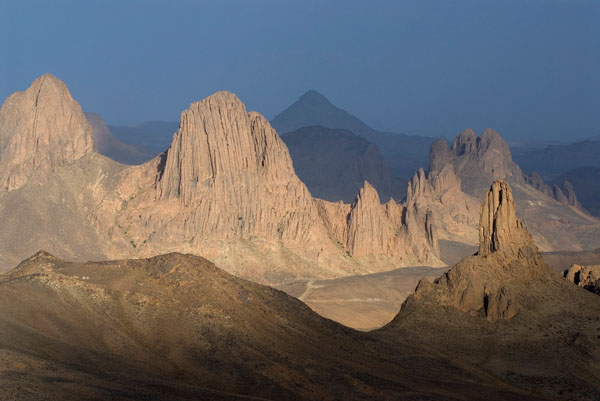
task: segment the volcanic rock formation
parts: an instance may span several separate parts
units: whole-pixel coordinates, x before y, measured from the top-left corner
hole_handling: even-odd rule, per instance
[[[381,206],[377,192],[369,185],[355,205],[334,204],[335,213],[324,216],[322,201],[313,199],[306,187],[296,176],[287,147],[262,115],[247,111],[241,101],[232,93],[220,92],[190,106],[182,113],[180,126],[168,150],[143,165],[124,167],[91,151],[79,160],[48,163],[56,170],[46,181],[33,180],[26,186],[27,175],[16,176],[23,190],[0,197],[0,218],[7,222],[0,230],[0,250],[5,257],[5,267],[37,248],[44,247],[62,256],[76,259],[132,257],[148,256],[175,251],[195,253],[216,261],[231,272],[263,282],[276,283],[297,278],[323,278],[374,272],[407,265],[441,266],[436,237],[427,210],[408,210],[405,218],[402,207],[394,203]],[[30,139],[36,144],[36,154],[55,155],[74,153],[47,150],[61,146],[87,142],[91,133],[86,120],[80,123],[86,130],[69,130],[70,142],[63,138],[66,134],[62,128],[68,125],[59,114],[38,121]],[[72,100],[74,113],[81,110],[69,96],[64,85],[54,77],[48,76],[36,81],[34,89],[46,81],[65,92],[50,98],[43,95],[44,104],[67,98]],[[4,138],[17,138],[24,127],[9,124],[2,127]],[[22,116],[31,109],[21,110],[11,99],[2,110],[17,110]],[[16,172],[23,169],[16,156],[10,159]],[[36,133],[44,133],[48,138],[37,141],[33,139]],[[375,215],[380,228],[367,219]],[[12,154],[6,151],[1,157],[5,160]],[[48,210],[44,214],[33,210]]]
[[[430,152],[430,170],[441,170],[445,164],[451,164],[455,166],[456,173],[460,177],[463,190],[473,196],[479,197],[482,188],[486,186],[495,179],[501,179],[519,183],[523,181],[523,174],[521,170],[512,160],[509,148],[496,130],[486,129],[479,138],[470,128],[456,136],[451,148],[442,138],[432,144]]]
[[[568,282],[544,262],[530,236],[517,217],[511,189],[505,181],[495,181],[485,195],[481,212],[479,253],[462,260],[442,276],[432,282],[421,279],[413,295],[409,296],[392,322],[376,332],[382,338],[401,338],[405,341],[427,347],[433,355],[452,355],[453,360],[462,365],[484,370],[500,380],[506,381],[517,387],[534,389],[529,396],[568,400],[599,399],[600,393],[597,378],[600,373],[600,338],[597,333],[600,322],[600,298]]]
[[[25,92],[17,92],[8,97],[0,110],[0,190],[10,191],[22,187],[33,174],[47,174],[54,171],[61,165],[80,158],[93,150],[92,130],[79,105],[71,96],[66,86],[59,80],[48,73],[34,81]]]
[[[447,187],[433,191],[425,191],[428,195],[419,195],[425,199],[420,203],[429,203],[434,213],[447,219],[454,217],[445,224],[439,224],[436,228],[440,239],[467,243],[473,245],[477,243],[479,207],[472,207],[493,179],[502,179],[509,182],[515,195],[516,208],[540,248],[545,251],[594,249],[600,246],[600,221],[580,209],[573,190],[567,182],[562,188],[551,191],[545,191],[543,181],[535,176],[524,177],[520,168],[513,162],[509,148],[497,132],[487,129],[479,138],[469,129],[458,135],[450,147],[443,138],[434,142],[430,150],[430,168],[428,173],[423,175],[428,179],[441,174],[444,168],[450,170],[459,178],[460,187],[452,190],[452,195],[441,209],[439,204],[430,199],[441,199],[440,191],[448,191]],[[448,170],[443,176],[451,175]],[[423,179],[416,177],[412,181]]]
[[[505,181],[495,181],[485,196],[481,211],[479,235],[479,253],[460,262],[443,276],[432,283],[422,279],[415,292],[414,300],[418,301],[425,298],[433,299],[442,305],[447,305],[472,314],[481,314],[491,321],[514,317],[525,302],[512,284],[537,278],[552,271],[543,261],[530,235],[517,217],[511,187]]]

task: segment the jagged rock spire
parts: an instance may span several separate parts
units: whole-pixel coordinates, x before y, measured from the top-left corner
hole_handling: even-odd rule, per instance
[[[67,162],[77,159],[93,150],[92,130],[79,105],[71,96],[65,84],[51,74],[45,74],[34,81],[25,92],[17,92],[8,97],[0,110],[0,190],[10,191],[24,185],[32,174],[38,172],[50,172]]]
[[[532,241],[531,236],[523,226],[523,224],[517,217],[511,188],[505,181],[498,180],[493,182],[492,186],[485,196],[482,206],[479,231],[479,255],[485,255],[497,251],[507,251],[517,249],[524,245],[531,245]]]

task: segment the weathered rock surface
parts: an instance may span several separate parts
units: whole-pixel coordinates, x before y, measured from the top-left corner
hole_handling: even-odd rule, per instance
[[[414,299],[409,298],[407,302],[417,302],[424,299],[455,308],[471,314],[484,316],[490,321],[501,319],[509,319],[515,316],[526,303],[521,294],[517,292],[512,284],[534,279],[553,272],[543,261],[530,235],[517,217],[511,189],[505,181],[494,181],[484,200],[481,211],[479,235],[479,252],[474,256],[464,259],[441,277],[432,283],[423,279],[415,290]]]
[[[600,323],[600,297],[570,283],[542,260],[531,238],[516,216],[510,189],[506,182],[496,181],[484,197],[481,219],[481,240],[478,254],[463,259],[442,276],[432,282],[421,280],[413,295],[409,296],[392,322],[375,333],[382,338],[395,338],[427,347],[433,355],[451,355],[457,363],[482,369],[499,379],[521,388],[536,388],[530,395],[567,400],[600,398],[600,387],[596,378],[600,373],[600,339],[597,334]]]
[[[508,180],[512,182],[520,183],[524,181],[521,169],[513,162],[508,146],[496,130],[486,129],[479,138],[471,129],[467,129],[456,137],[450,148],[444,139],[437,140],[431,147],[430,154],[430,170],[441,170],[446,163],[454,165],[456,173],[460,178],[463,190],[473,196],[479,197],[482,189],[488,186],[491,181],[498,179]]]
[[[110,158],[120,163],[131,165],[141,164],[155,157],[155,153],[139,145],[133,145],[125,143],[121,141],[113,135],[103,119],[99,114],[86,112],[85,115],[93,130],[93,139],[96,151],[101,154]]]
[[[50,74],[45,74],[34,81],[25,92],[17,92],[8,97],[0,110],[0,190],[9,191],[22,187],[33,174],[45,174],[55,171],[61,165],[80,158],[93,150],[92,130],[79,105],[71,96],[66,86],[59,80]]]
[[[334,129],[318,126],[308,126],[285,134],[281,136],[288,148],[293,161],[295,172],[309,190],[314,197],[330,201],[340,200],[351,204],[365,181],[367,181],[376,189],[382,200],[389,200],[390,196],[399,201],[404,197],[407,186],[391,176],[387,163],[380,153],[378,146],[349,131],[340,129]]]
[[[45,181],[31,179],[23,190],[0,198],[0,217],[15,223],[3,226],[17,231],[0,231],[0,238],[13,238],[1,247],[7,268],[16,260],[41,245],[62,256],[78,259],[96,258],[98,254],[111,258],[148,256],[175,251],[194,253],[216,261],[227,270],[241,276],[268,283],[278,283],[300,278],[331,278],[351,274],[370,273],[408,265],[442,266],[431,216],[424,210],[406,210],[394,201],[382,206],[376,191],[367,183],[354,205],[331,204],[314,199],[295,173],[286,145],[260,113],[247,112],[241,101],[232,93],[220,92],[192,105],[182,113],[180,127],[167,151],[142,165],[124,167],[91,152],[83,158],[62,165]],[[47,214],[25,213],[25,222],[19,230],[14,209],[15,204],[31,205],[18,210],[49,210]],[[46,197],[43,185],[53,186],[47,193]],[[76,249],[89,249],[78,256]],[[48,136],[61,134],[49,129]],[[323,209],[331,210],[330,214],[323,214]],[[52,143],[63,143],[54,137]]]
[[[414,204],[419,210],[431,210],[434,217],[434,229],[440,239],[475,244],[478,239],[476,228],[479,219],[478,214],[480,207],[480,200],[465,193],[461,189],[460,178],[456,175],[453,165],[447,164],[440,170],[433,170],[426,173],[423,169],[418,170],[409,183],[406,202]]]
[[[600,295],[600,265],[595,265],[583,266],[576,264],[574,264],[564,273],[567,280],[591,292]]]
[[[450,147],[443,138],[432,144],[430,152],[430,169],[426,177],[435,177],[444,168],[452,167],[460,183],[460,188],[453,190],[451,200],[441,211],[435,202],[430,207],[437,216],[455,215],[461,223],[455,223],[460,229],[452,229],[452,223],[437,227],[440,239],[462,242],[473,245],[477,243],[478,231],[479,207],[472,207],[474,200],[479,199],[493,179],[503,179],[510,183],[515,197],[516,209],[531,232],[536,243],[544,251],[596,249],[600,244],[600,221],[579,208],[579,204],[572,188],[568,183],[553,189],[544,187],[543,179],[535,175],[524,177],[520,169],[512,160],[509,148],[497,132],[488,129],[478,138],[471,130],[467,130],[457,136]],[[439,190],[428,194],[424,199],[439,198]],[[432,203],[431,200],[421,201]]]

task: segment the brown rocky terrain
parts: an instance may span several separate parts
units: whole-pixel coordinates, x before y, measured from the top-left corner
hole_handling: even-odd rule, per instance
[[[49,74],[45,74],[34,81],[26,91],[14,93],[6,99],[0,110],[0,190],[9,191],[22,187],[33,174],[49,174],[65,163],[78,159],[93,150],[92,130],[79,105],[71,96],[66,86],[60,80]]]
[[[583,288],[596,294],[600,295],[600,265],[594,265],[584,266],[573,264],[565,273],[565,278],[569,281]]]
[[[477,230],[478,208],[474,207],[487,186],[493,179],[503,179],[511,184],[518,212],[540,249],[547,252],[563,250],[578,251],[594,249],[600,246],[600,220],[580,209],[573,191],[568,189],[560,192],[565,199],[557,200],[543,191],[543,187],[528,184],[520,168],[512,160],[509,148],[497,132],[487,129],[479,138],[469,129],[457,136],[451,147],[442,138],[432,144],[430,152],[430,170],[426,173],[418,174],[410,185],[426,189],[420,192],[426,194],[419,202],[427,205],[438,218],[435,223],[434,227],[440,239],[471,244],[477,244]],[[441,202],[445,193],[452,193],[445,196],[445,202]]]
[[[400,312],[390,324],[376,332],[381,338],[400,338],[429,347],[434,352],[453,357],[457,362],[469,364],[502,380],[532,389],[530,395],[561,399],[593,400],[600,396],[598,381],[600,377],[600,298],[565,280],[544,262],[529,234],[517,217],[511,189],[505,182],[496,181],[485,196],[481,216],[479,250],[478,254],[464,259],[435,281],[422,280],[415,291],[404,303]]]
[[[42,399],[215,399],[400,400],[596,400],[600,394],[600,331],[600,298],[566,280],[544,263],[531,237],[517,217],[511,189],[505,182],[497,181],[486,195],[480,218],[479,253],[462,261],[433,283],[423,279],[392,322],[376,332],[360,333],[320,317],[300,302],[279,291],[231,276],[200,257],[173,253],[146,259],[80,263],[66,262],[42,251],[0,277],[0,392],[3,399],[35,400]]]
[[[407,343],[401,338],[387,341],[345,328],[316,314],[303,304],[279,291],[240,279],[226,273],[204,259],[192,255],[170,254],[146,259],[80,263],[66,262],[40,251],[0,278],[0,397],[4,400],[70,400],[175,399],[368,400],[461,400],[465,399],[518,400],[528,397],[529,390],[503,383],[485,373]]]
[[[103,119],[98,113],[85,113],[85,115],[93,130],[93,139],[96,151],[101,154],[110,158],[120,163],[131,165],[141,164],[153,158],[156,154],[142,146],[128,144],[121,141],[113,135]]]
[[[80,130],[69,130],[70,142],[88,144],[73,157],[69,152],[42,150],[41,141],[37,143],[39,154],[64,157],[26,174],[17,162],[30,143],[14,142],[30,117],[39,111],[32,102],[14,102],[12,96],[3,108],[3,124],[2,160],[10,160],[16,167],[10,169],[5,181],[19,184],[0,194],[0,218],[7,222],[0,230],[3,269],[39,248],[46,248],[60,256],[77,260],[128,257],[142,257],[175,251],[199,254],[217,262],[228,271],[260,282],[279,283],[296,279],[334,278],[350,274],[371,273],[401,266],[442,266],[431,216],[427,209],[392,202],[382,205],[376,191],[367,183],[352,205],[315,200],[295,173],[286,145],[260,114],[248,111],[234,94],[221,92],[193,104],[182,114],[180,126],[169,149],[143,165],[125,167],[96,154],[90,143],[91,129],[80,108],[60,81],[50,75],[40,78],[26,93],[33,93],[38,86],[51,85],[53,97],[44,95],[42,104],[57,102],[61,104],[44,108],[44,118],[39,118],[34,131],[25,133],[31,142],[38,131],[49,137],[49,148],[64,145],[61,117],[65,114]],[[60,109],[63,114],[55,114],[52,107]]]
[[[340,129],[334,129],[318,126],[308,126],[285,134],[281,136],[288,148],[293,162],[295,171],[314,197],[330,201],[336,201],[341,200],[347,203],[351,203],[362,186],[364,181],[368,181],[376,189],[381,199],[387,201],[391,197],[397,200],[404,198],[406,190],[406,183],[392,177],[387,164],[376,145],[349,131]]]
[[[448,269],[446,268],[416,267],[404,267],[385,272],[345,277],[336,279],[322,280],[300,281],[282,285],[278,288],[306,303],[311,309],[320,315],[344,325],[358,330],[367,331],[379,328],[390,322],[395,316],[406,298],[413,293],[418,282],[423,278],[427,277],[433,280]]]

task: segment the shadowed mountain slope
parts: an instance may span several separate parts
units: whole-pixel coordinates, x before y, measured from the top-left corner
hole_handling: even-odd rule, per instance
[[[464,399],[519,400],[527,394],[526,390],[510,386],[468,367],[457,365],[424,349],[416,348],[400,339],[388,342],[345,328],[314,313],[302,303],[276,290],[233,277],[202,258],[179,254],[169,254],[146,259],[80,263],[66,262],[40,251],[0,278],[0,397],[4,399],[35,400],[44,399],[74,400],[79,399],[197,399],[216,400],[252,397],[275,400],[386,400],[411,399],[460,400]]]
[[[382,155],[387,162],[393,176],[404,182],[408,181],[417,169],[427,167],[427,152],[434,138],[392,133],[384,133],[373,129],[356,117],[335,106],[321,94],[313,90],[309,90],[293,104],[274,118],[271,122],[274,128],[281,134],[293,131],[308,126],[321,126],[334,129],[342,129],[350,131],[377,145]]]
[[[583,207],[595,216],[600,217],[600,167],[580,167],[566,172],[555,179],[554,182],[556,184],[564,182],[566,180],[571,184],[577,196]]]
[[[156,153],[152,152],[146,148],[140,145],[133,145],[122,142],[114,136],[112,134],[101,116],[95,113],[84,113],[93,130],[93,136],[95,148],[97,152],[110,158],[122,164],[133,165],[141,164],[155,157]]]
[[[130,126],[124,126],[108,125],[112,134],[120,140],[128,144],[136,146],[142,146],[152,151],[156,155],[166,150],[170,145],[172,140],[173,134],[178,130],[179,122],[153,121],[148,121]]]
[[[600,141],[597,137],[586,140],[564,145],[550,145],[542,149],[536,148],[517,148],[513,149],[514,159],[527,174],[535,170],[541,175],[544,180],[551,181],[570,170],[585,166],[600,167]]]
[[[301,180],[306,184],[312,195],[318,198],[333,201],[341,200],[347,203],[351,203],[362,186],[364,181],[368,181],[379,193],[382,200],[387,201],[391,197],[397,200],[402,199],[405,193],[405,185],[392,177],[390,173],[386,162],[381,155],[377,146],[347,130],[331,129],[319,126],[311,126],[298,129],[281,136],[289,149],[295,170]]]

